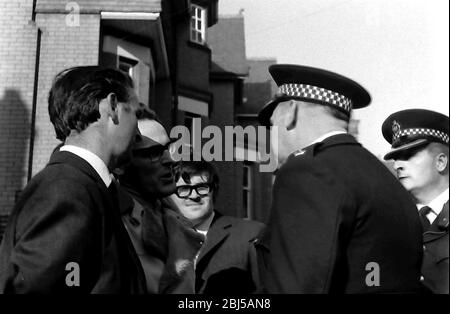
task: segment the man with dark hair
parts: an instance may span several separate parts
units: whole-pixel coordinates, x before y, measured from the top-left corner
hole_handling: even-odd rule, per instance
[[[392,293],[419,291],[420,264],[422,256],[420,222],[410,197],[385,166],[357,142],[347,131],[352,108],[361,108],[370,104],[370,95],[361,85],[341,75],[320,69],[303,66],[279,64],[270,66],[269,71],[279,87],[278,94],[259,112],[259,119],[262,125],[271,127],[271,143],[279,164],[273,189],[273,204],[267,228],[257,246],[259,253],[263,285],[266,292],[273,293]]]
[[[49,113],[58,138],[65,141],[60,150],[53,153],[47,166],[30,181],[12,212],[0,250],[0,293],[70,293],[144,293],[145,287],[143,272],[129,238],[120,219],[117,203],[117,192],[109,170],[115,167],[117,159],[129,149],[136,132],[137,117],[142,109],[134,90],[132,80],[123,72],[113,69],[103,69],[94,66],[70,68],[57,75],[51,89],[49,99]]]
[[[382,129],[383,136],[393,147],[384,158],[394,160],[394,168],[397,176],[402,185],[410,192],[417,206],[423,226],[423,243],[424,251],[421,281],[429,292],[449,294],[449,117],[442,114],[424,109],[409,109],[394,113],[387,118],[383,124]]]
[[[219,177],[215,168],[211,163],[204,161],[194,162],[187,161],[179,163],[175,177],[177,185],[175,194],[170,196],[169,201],[174,209],[178,210],[181,214],[189,220],[196,231],[205,237],[205,241],[194,260],[195,272],[195,292],[202,294],[248,294],[256,292],[259,285],[258,269],[256,258],[256,253],[253,242],[264,227],[262,223],[223,215],[215,209],[215,202],[219,188]]]

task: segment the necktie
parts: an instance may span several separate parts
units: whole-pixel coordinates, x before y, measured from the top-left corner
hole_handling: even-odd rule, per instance
[[[424,232],[428,230],[429,230],[430,226],[431,226],[430,222],[427,217],[427,215],[431,210],[431,208],[427,206],[423,206],[419,211],[419,213],[421,220]]]

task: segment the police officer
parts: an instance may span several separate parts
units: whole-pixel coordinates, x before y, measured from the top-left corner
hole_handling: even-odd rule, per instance
[[[423,226],[423,243],[424,253],[421,280],[425,287],[434,293],[449,293],[449,238],[448,234],[449,224],[449,207],[448,203],[449,197],[449,118],[442,114],[424,109],[410,109],[397,112],[388,117],[383,124],[382,128],[383,136],[392,146],[392,150],[386,154],[385,159],[393,159],[397,177],[402,184],[412,195],[417,205]]]
[[[278,159],[279,165],[273,189],[273,204],[266,232],[262,235],[257,245],[260,258],[263,291],[271,293],[368,293],[413,292],[419,289],[420,266],[422,257],[420,221],[413,202],[408,194],[380,161],[359,144],[347,131],[352,108],[361,108],[367,106],[371,99],[367,91],[357,83],[338,74],[311,67],[291,65],[273,65],[268,69],[279,88],[278,94],[259,112],[259,119],[262,125],[271,126],[271,143]]]

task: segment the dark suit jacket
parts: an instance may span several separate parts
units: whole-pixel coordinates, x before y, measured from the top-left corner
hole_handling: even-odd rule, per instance
[[[196,265],[196,289],[197,293],[206,294],[252,294],[259,285],[257,261],[256,253],[253,242],[264,227],[262,223],[222,215],[215,211],[215,216],[209,230],[208,231],[206,241],[201,250]]]
[[[417,210],[408,194],[384,165],[365,149],[350,135],[344,134],[330,137],[305,149],[304,153],[290,156],[286,162],[279,170],[274,184],[271,216],[265,233],[257,246],[262,260],[262,275],[264,291],[271,293],[356,293],[411,292],[418,290],[422,255],[421,240],[421,225]],[[376,279],[377,267],[379,271],[379,286]]]
[[[435,220],[428,231],[424,232],[423,236],[424,252],[422,269],[423,283],[432,293],[449,294],[449,203],[447,202],[439,215]]]
[[[120,204],[122,215],[122,219],[131,238],[145,273],[149,293],[174,294],[195,294],[194,258],[200,249],[204,239],[203,235],[195,231],[191,223],[180,214],[160,203],[155,207],[151,206],[135,191],[130,187],[122,186],[120,196]]]
[[[0,293],[145,293],[144,277],[139,262],[120,219],[116,201],[94,169],[83,159],[69,152],[54,152],[47,167],[32,179],[23,192],[11,215],[0,250]],[[67,264],[75,262],[79,265],[80,286],[70,286],[66,285],[66,278],[73,268],[66,269]]]

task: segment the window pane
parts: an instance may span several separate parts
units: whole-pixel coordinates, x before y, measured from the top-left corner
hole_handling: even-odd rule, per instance
[[[243,192],[243,207],[245,215],[247,216],[248,208],[248,193],[245,189]]]
[[[249,168],[246,166],[244,166],[243,169],[243,187],[246,188],[248,187],[248,180]]]

